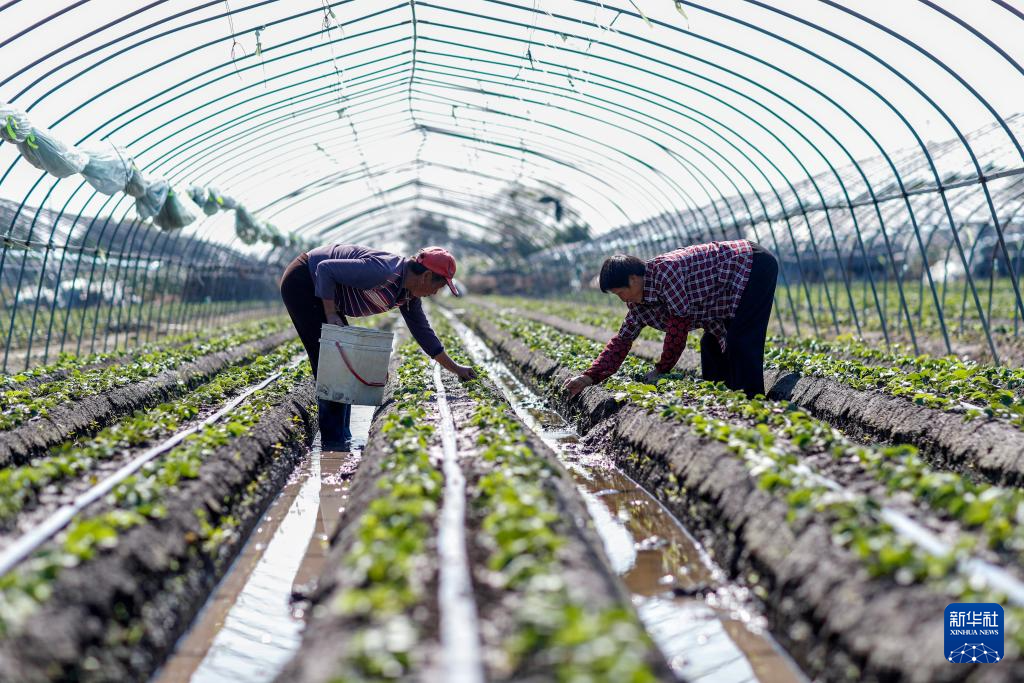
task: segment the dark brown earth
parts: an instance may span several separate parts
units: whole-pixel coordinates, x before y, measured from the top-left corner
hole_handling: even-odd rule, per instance
[[[355,522],[366,512],[369,505],[382,494],[377,484],[390,474],[386,468],[393,451],[390,440],[380,432],[382,424],[397,408],[394,398],[394,380],[399,359],[397,354],[393,357],[383,403],[375,414],[359,466],[351,482],[348,501],[330,541],[331,547],[324,571],[314,587],[305,596],[311,604],[306,613],[310,615],[300,649],[275,680],[279,683],[321,683],[338,680],[339,660],[343,657],[352,636],[368,624],[363,618],[339,613],[330,607],[335,599],[355,583],[343,560],[357,541]],[[427,551],[432,559],[429,566],[422,568],[426,600],[409,615],[425,637],[421,637],[413,656],[416,661],[427,661],[438,642],[437,571],[435,541],[436,533],[427,542]],[[436,423],[437,415],[433,412],[429,420]]]
[[[502,643],[516,628],[516,613],[521,600],[509,591],[492,587],[487,568],[489,549],[479,542],[483,520],[490,511],[473,504],[477,485],[481,478],[494,470],[495,464],[479,457],[477,443],[478,429],[470,425],[475,403],[453,375],[445,374],[445,387],[457,432],[460,463],[467,481],[467,541],[474,574],[474,585],[489,681],[543,682],[553,680],[557,663],[531,659],[525,661],[525,668],[510,670],[501,657]],[[524,445],[537,457],[543,459],[552,475],[543,480],[544,487],[557,500],[559,516],[554,529],[564,541],[558,556],[560,571],[567,587],[576,600],[595,609],[621,608],[633,612],[629,593],[608,562],[600,539],[572,478],[551,449],[517,417],[510,406],[506,410],[507,417],[521,426],[526,438]],[[675,676],[655,646],[651,643],[647,657],[648,663],[660,680],[675,680]],[[495,400],[506,403],[497,387],[485,379],[483,384]]]
[[[888,681],[1021,680],[1024,676],[1024,663],[1017,661],[998,667],[950,667],[941,656],[943,615],[949,596],[919,585],[900,586],[887,578],[870,578],[859,559],[832,543],[829,521],[820,514],[803,515],[793,523],[787,521],[788,505],[759,487],[738,458],[719,442],[702,439],[677,422],[670,422],[632,406],[620,406],[602,387],[590,387],[580,398],[571,400],[558,389],[547,393],[563,414],[572,414],[583,431],[601,423],[620,466],[649,490],[690,529],[697,530],[720,565],[739,581],[756,577],[756,591],[763,597],[773,631],[786,648],[813,675],[829,681]],[[534,352],[486,320],[468,317],[467,321],[539,392],[560,385],[573,374],[539,353]]]
[[[391,453],[387,438],[381,431],[382,423],[395,409],[390,385],[385,393],[385,401],[376,414],[360,467],[351,484],[349,500],[332,542],[326,570],[309,596],[312,614],[299,652],[277,678],[277,683],[321,683],[337,679],[339,654],[345,651],[347,638],[366,623],[334,612],[329,606],[352,582],[343,560],[355,541],[353,523],[380,494],[377,484],[387,473],[384,468]],[[476,430],[466,426],[474,404],[462,386],[450,375],[445,376],[446,392],[456,426],[461,465],[467,480],[467,541],[486,662],[491,680],[548,681],[555,677],[550,663],[531,661],[529,670],[501,670],[497,646],[515,625],[511,618],[517,605],[507,592],[490,587],[486,567],[487,550],[474,541],[485,511],[473,508],[473,486],[492,466],[477,455]],[[562,512],[559,530],[566,540],[560,560],[567,582],[592,604],[632,608],[627,594],[604,557],[601,544],[571,478],[541,438],[532,435],[525,444],[551,464],[555,475],[544,482],[557,497]],[[420,628],[421,640],[414,658],[430,671],[436,671],[439,660],[439,618],[437,595],[436,537],[430,538],[428,546],[432,562],[426,578],[428,601],[410,614]],[[652,645],[651,663],[661,680],[675,680],[666,664]],[[436,431],[427,447],[440,454],[440,434]],[[435,425],[439,420],[435,402],[431,401],[428,420]],[[492,385],[494,396],[501,396]]]
[[[313,382],[309,378],[265,413],[249,433],[208,454],[196,479],[182,480],[165,494],[167,515],[121,532],[114,548],[99,550],[93,559],[62,571],[52,584],[53,596],[12,633],[0,638],[0,680],[27,683],[47,681],[144,681],[162,663],[244,543],[245,538],[305,452],[317,429]],[[217,527],[229,516],[238,521],[233,532],[209,552],[201,547],[201,523],[195,511],[203,509],[210,524]]]
[[[768,369],[765,373],[765,384],[770,399],[791,401],[816,417],[846,431],[852,436],[894,444],[912,444],[936,465],[962,473],[976,479],[1003,485],[1024,486],[1024,431],[1002,420],[981,418],[965,423],[963,415],[918,405],[907,399],[896,397],[877,391],[855,389],[831,379],[805,376],[789,371]],[[567,333],[583,336],[596,341],[607,341],[615,332],[553,316],[517,309],[517,314],[548,325]],[[661,344],[638,339],[631,352],[649,360],[660,359]],[[700,369],[699,353],[686,349],[675,370],[696,375]]]
[[[262,354],[294,338],[294,331],[285,331],[229,349],[204,356],[191,363],[169,370],[149,379],[78,400],[72,403],[55,407],[47,417],[34,418],[12,429],[0,433],[0,468],[26,464],[30,459],[69,438],[94,434],[117,418],[184,394],[232,363]]]

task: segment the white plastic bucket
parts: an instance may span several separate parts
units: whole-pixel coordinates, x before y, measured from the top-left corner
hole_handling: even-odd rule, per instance
[[[316,392],[317,398],[337,402],[356,405],[378,405],[382,403],[394,336],[392,332],[351,326],[340,326],[323,323],[321,331]]]

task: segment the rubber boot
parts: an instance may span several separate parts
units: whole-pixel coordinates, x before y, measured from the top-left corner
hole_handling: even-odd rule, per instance
[[[351,434],[350,427],[351,405],[326,400],[318,399],[319,420],[321,437],[321,451],[346,451],[350,448]]]

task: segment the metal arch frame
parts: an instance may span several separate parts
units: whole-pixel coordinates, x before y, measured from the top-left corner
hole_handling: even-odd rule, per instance
[[[615,46],[617,50],[618,49],[622,49],[621,47]],[[782,203],[783,208],[784,207],[784,203]],[[502,4],[506,4],[508,3],[504,3]],[[563,48],[558,48],[561,49]],[[799,195],[798,196],[799,198]]]
[[[821,95],[825,99],[835,106],[852,121],[860,127],[876,145],[882,152],[884,156],[885,153],[884,148],[878,144],[874,137],[844,108],[836,101],[821,91],[790,73],[776,66],[747,53],[741,50],[736,49],[698,35],[661,22],[657,22],[659,25],[671,28],[673,30],[681,32],[693,37],[713,43],[736,54],[741,54],[754,60],[794,80],[807,87],[817,94]],[[874,292],[874,284],[873,280],[870,276],[870,270],[868,270],[869,282],[871,285],[873,294],[875,298],[876,304],[879,314],[883,332],[887,342],[889,341],[885,320],[885,315],[880,304],[877,299],[877,293]],[[786,102],[805,115],[810,120],[827,133],[828,131],[815,118],[808,115],[799,107],[790,101],[783,98]],[[848,204],[850,205],[851,215],[854,217],[855,225],[856,226],[856,212],[854,211],[848,195],[841,180],[840,182],[842,187]],[[836,143],[837,142],[854,164],[855,167],[860,171],[859,166],[845,147],[836,139],[830,135]],[[860,173],[872,198],[876,199],[871,184],[863,173]],[[862,240],[858,239],[860,245],[865,258],[867,258],[867,251],[863,244]],[[712,13],[724,18],[728,18],[727,16],[716,12]],[[639,17],[640,15],[626,11],[623,12]],[[681,54],[681,51],[670,48],[665,48]],[[899,177],[898,172],[893,165],[893,172]],[[595,4],[587,0],[578,0],[590,4]],[[860,238],[860,229],[856,228],[856,233]],[[798,197],[800,195],[793,189],[794,195]],[[810,300],[808,295],[808,306],[812,307]],[[880,223],[884,224],[883,220],[879,214]],[[768,32],[761,31],[765,34],[775,35]],[[829,165],[834,171],[834,167],[829,162]],[[783,203],[784,213],[786,208]],[[686,3],[691,5],[694,3]],[[751,27],[757,30],[756,27]],[[707,8],[700,7],[701,9]],[[652,41],[646,41],[649,43]],[[696,7],[700,6],[694,5]],[[916,349],[916,340],[915,347]]]
[[[686,118],[700,125],[713,135],[719,137],[727,146],[731,147],[744,157],[749,164],[760,173],[765,182],[771,185],[767,175],[760,168],[753,160],[738,148],[736,146],[732,141],[727,139],[721,135],[718,131],[713,129],[705,124],[690,116],[686,116]],[[790,228],[790,237],[794,244],[794,254],[797,259],[798,263],[798,267],[802,270],[802,265],[799,265],[800,260],[799,257],[799,252],[797,248],[795,243],[795,239],[792,233],[791,228],[787,219],[787,224]],[[635,93],[632,93],[622,88],[614,88],[617,92],[633,96],[636,96]],[[771,190],[775,193],[776,198],[779,202],[780,206],[785,207],[785,203],[780,196],[777,191]],[[734,130],[726,126],[722,126],[741,139],[745,141],[745,138]],[[654,74],[667,80],[671,80],[687,87],[693,87],[685,84],[673,80],[675,79],[669,79],[663,75],[659,74]],[[623,86],[636,87],[632,84],[628,84],[623,82],[616,79],[612,79],[618,84]],[[622,62],[618,62],[618,63],[633,69],[638,69],[637,65],[627,64]],[[817,324],[813,317],[812,313],[812,325],[817,333]],[[805,286],[805,294],[809,300],[810,295],[809,290],[808,291]],[[775,240],[776,248],[778,251],[778,244],[773,231],[773,240]],[[644,55],[640,55],[639,53],[632,52],[632,54],[636,54],[638,56],[642,56],[648,59],[652,59]],[[719,125],[724,125],[718,121],[712,118],[712,120]],[[613,46],[619,50],[625,50],[620,46]],[[644,90],[644,91],[656,96],[656,93],[649,93],[651,91]],[[756,146],[750,145],[753,149],[757,150]],[[745,176],[746,175],[741,173],[743,172],[736,169],[740,174]],[[564,50],[568,48],[559,47],[558,49]],[[763,207],[766,213],[767,215],[767,208]],[[593,81],[591,81],[591,85],[594,85]],[[606,62],[607,61],[611,61],[604,58]],[[590,96],[592,100],[594,96]],[[499,3],[502,4],[509,4],[507,3]],[[602,75],[596,74],[600,77]],[[583,23],[589,23],[587,22],[580,22]],[[545,28],[540,30],[546,30]],[[704,92],[697,89],[700,92]],[[753,187],[752,183],[750,187]],[[759,200],[760,198],[759,194],[758,196]],[[563,90],[565,88],[560,88]],[[691,109],[693,108],[685,107]],[[690,133],[685,133],[688,135]],[[735,166],[732,167],[735,169]],[[801,278],[802,280],[805,278]]]
[[[11,325],[12,330],[17,315],[16,310],[16,303],[15,306],[12,310]],[[101,239],[106,229],[106,226],[109,225],[109,217],[108,220],[104,222],[104,227],[101,231]],[[81,346],[82,337],[80,333],[79,338],[79,345],[75,352],[80,352]],[[90,280],[90,286],[92,283],[92,275],[95,269],[95,263],[91,269]],[[37,300],[36,307],[33,313],[33,321],[35,320],[36,312],[38,309],[38,302]],[[10,348],[10,343],[8,343],[5,354],[9,352]],[[26,353],[26,364],[28,361],[28,353],[30,352],[30,348]],[[120,227],[120,223],[115,229],[115,234]],[[40,181],[45,177],[45,173],[40,177]],[[66,322],[65,325],[65,332],[64,336],[66,339]],[[58,220],[63,215],[63,211],[59,217],[58,215]],[[188,308],[183,308],[183,314]],[[130,231],[134,229],[134,226],[129,228]],[[100,285],[102,286],[104,282],[102,279]],[[41,205],[45,203],[45,196],[44,201],[40,203]],[[40,286],[41,288],[42,277],[40,279]],[[33,227],[35,223],[35,219],[33,219]],[[0,257],[0,263],[2,263],[2,257]],[[84,328],[84,316],[83,318],[83,330]],[[77,264],[76,266],[76,277],[77,275]],[[51,318],[51,329],[52,327],[52,316]],[[104,346],[104,350],[106,350],[106,343]],[[147,165],[146,168],[150,168],[150,165]],[[24,207],[24,201],[21,206]],[[62,349],[63,347],[63,338],[62,340]],[[89,233],[87,230],[86,237]],[[12,229],[14,224],[12,221]],[[51,308],[51,316],[52,314],[52,306]],[[157,258],[162,258],[162,255]],[[16,159],[14,163],[18,162]],[[51,193],[53,188],[51,186]],[[95,337],[95,330],[94,332],[94,339]],[[93,341],[93,348],[95,345]],[[24,258],[23,260],[23,266],[24,264]],[[116,341],[116,335],[115,337],[115,343]],[[92,225],[89,229],[91,230]],[[47,192],[47,197],[49,194]],[[15,216],[16,221],[17,216]],[[54,305],[56,303],[54,300]],[[81,184],[84,185],[84,182]],[[105,280],[105,273],[104,278]],[[120,310],[119,315],[120,317]],[[56,185],[56,183],[53,184]]]
[[[741,174],[741,172],[740,170],[739,172],[737,168],[737,172]],[[767,211],[766,208],[765,211]],[[726,177],[728,177],[727,175]]]
[[[620,64],[636,70],[644,71],[649,74],[670,81],[687,88],[691,89],[716,101],[731,109],[741,116],[748,119],[756,126],[760,127],[766,132],[774,138],[791,154],[798,164],[803,165],[798,156],[792,153],[788,146],[771,131],[762,125],[755,119],[744,112],[717,97],[690,84],[667,77],[662,74],[658,74],[642,68],[634,64],[626,64],[622,62],[617,62]],[[795,189],[790,181],[777,165],[755,145],[751,144],[745,137],[716,119],[705,114],[711,121],[724,128],[734,135],[763,157],[766,162],[781,176],[801,205],[802,209],[802,201]],[[674,69],[678,71],[690,72],[677,66],[670,65],[662,60],[658,60],[648,55],[644,55],[638,52],[632,50],[628,50],[624,47],[620,45],[609,46],[618,51],[626,52],[630,54]],[[768,178],[767,174],[745,154],[743,154],[744,158],[761,174],[766,183],[768,183],[784,211],[785,211],[785,203],[779,193],[774,188],[774,186]],[[792,233],[792,227],[787,217],[786,222],[790,232],[791,241],[794,243],[794,255],[798,263],[798,268],[802,271],[803,267],[800,261],[799,252],[795,246],[795,237]],[[745,94],[734,90],[720,83],[715,84],[733,92],[747,99],[752,103],[763,107],[763,105]],[[527,8],[502,0],[485,0],[491,3],[521,9]],[[818,261],[819,269],[824,270],[821,261],[820,255],[818,254],[817,245],[812,243],[812,251],[816,260]],[[566,32],[557,32],[552,29],[538,28],[537,30],[544,32],[560,33],[564,33],[569,36],[582,39],[581,36]],[[676,102],[677,106],[693,111],[696,115],[702,113],[697,111],[685,104]],[[739,151],[731,141],[727,140],[716,131],[711,131],[715,134],[720,136],[723,141]],[[812,311],[812,325],[816,334],[818,333],[817,324]],[[829,304],[834,320],[835,318],[835,312],[831,300],[831,295],[829,294]],[[438,9],[446,9],[439,6],[430,4],[422,1],[420,5],[429,6]],[[583,20],[574,20],[581,24],[594,26],[594,23]],[[569,48],[559,46],[554,49],[563,51],[572,52]],[[483,19],[488,18],[483,15],[472,13],[465,13]],[[805,293],[808,298],[808,304],[812,309],[809,298],[810,296],[809,290],[805,289]],[[660,46],[675,52],[682,54],[681,51],[665,46]],[[549,13],[554,17],[564,19],[569,19],[561,15]],[[481,33],[488,36],[488,32],[473,30],[470,31],[474,33]],[[628,33],[619,31],[620,34],[635,37]],[[607,61],[614,61],[606,58],[598,58]],[[698,122],[691,117],[685,117],[695,122]],[[603,78],[603,74],[595,74],[599,77]],[[592,86],[594,81],[587,80]],[[805,280],[802,276],[800,280]],[[810,180],[810,174],[808,176]]]
[[[412,168],[427,166],[443,169],[450,172],[459,173],[467,173],[466,169],[452,166],[432,161],[427,162],[423,161],[418,161],[410,162],[406,161],[395,165],[391,170],[405,166]],[[478,177],[483,177],[496,182],[503,182],[507,179],[478,171],[473,174]],[[275,215],[270,209],[277,203],[286,199],[283,197],[272,201],[256,211],[266,212]],[[325,191],[335,188],[334,184],[326,187],[317,189]],[[577,198],[576,201],[585,205],[589,205],[589,200],[582,200]],[[549,184],[542,180],[538,184]],[[626,215],[624,211],[622,215]]]
[[[196,156],[200,156],[202,155],[198,155]],[[269,125],[268,123],[267,125]]]
[[[1020,295],[1013,262],[1006,247],[1006,242],[1003,236],[998,214],[991,195],[988,191],[987,184],[987,180],[982,173],[974,153],[966,139],[962,139],[976,165],[980,179],[979,184],[981,184],[986,195],[986,199],[993,216],[993,224],[999,236],[1000,247],[1008,269],[1012,276],[1015,292],[1017,308],[1015,315],[1024,311],[1021,307]],[[865,179],[865,183],[872,199],[872,203],[878,215],[880,225],[879,231],[872,236],[872,241],[876,241],[880,235],[886,243],[890,259],[890,263],[895,271],[896,265],[896,259],[892,250],[892,245],[889,244],[889,239],[888,234],[885,229],[885,222],[881,215],[878,198],[875,194],[871,183]],[[928,156],[928,162],[932,170],[936,177],[936,185],[939,189],[938,192],[941,196],[944,203],[952,234],[957,243],[957,247],[962,261],[966,259],[962,249],[959,244],[959,237],[956,226],[954,222],[950,208],[945,197],[945,188],[935,169],[930,156]],[[927,258],[925,246],[921,240],[920,231],[907,195],[907,190],[894,165],[893,170],[907,207],[908,215],[911,217],[913,225],[913,233],[904,233],[908,236],[912,234],[916,237],[918,245],[922,253],[922,258]],[[967,280],[967,285],[971,288],[973,296],[975,300],[975,304],[978,309],[979,317],[985,327],[991,349],[994,357],[998,358],[995,346],[992,341],[991,334],[988,328],[988,320],[981,308],[981,303],[970,275],[970,261],[973,261],[973,257],[965,262],[965,268]],[[810,222],[808,215],[809,209],[803,205],[803,201],[799,192],[791,186],[791,190],[798,203],[800,210],[800,214],[804,217],[807,227],[809,237],[813,240],[814,236],[814,229]],[[903,293],[901,284],[902,276],[897,270],[895,279],[897,287],[900,289],[901,306],[907,318],[908,328],[913,336],[913,325],[910,319],[906,298]],[[410,71],[406,87],[406,101],[410,117],[414,117],[414,111],[411,103],[414,82],[416,81],[416,74]],[[930,273],[930,269],[924,268],[928,275],[929,284],[935,301],[938,314],[942,317],[942,307],[939,303],[934,283],[931,279]],[[827,203],[824,199],[813,178],[809,176],[809,180],[814,184],[821,198],[826,220],[831,228],[831,220]],[[691,214],[700,213],[703,217],[705,213],[704,207],[699,204],[692,204],[693,208],[689,209]],[[851,218],[856,222],[856,212],[853,206],[849,201],[849,196],[846,194],[849,205]],[[785,202],[782,202],[780,197],[780,203],[783,208],[784,215],[789,213]],[[719,196],[725,201],[731,212],[731,204],[726,197],[720,194]],[[717,214],[718,209],[716,199],[711,202]],[[754,221],[752,212],[747,211],[751,218],[751,227],[753,228]],[[1001,118],[996,117],[1005,129],[1006,123]],[[768,217],[766,212],[765,216],[770,228],[772,221]],[[883,324],[885,324],[885,314],[879,314]],[[414,12],[416,3],[410,2],[410,7]],[[618,10],[622,13],[631,14],[628,9]],[[944,335],[946,326],[943,320],[941,325]],[[136,230],[133,236],[141,233],[133,227],[128,230]],[[840,178],[840,183],[845,194],[845,186]],[[833,242],[838,256],[838,243]],[[855,309],[852,302],[852,298],[850,298],[851,310]],[[971,249],[972,253],[977,246],[977,241]],[[319,13],[320,7],[315,11],[306,14]],[[115,227],[115,234],[122,224],[118,223],[118,227]],[[33,220],[32,225],[34,230],[35,223],[38,216]],[[813,306],[808,298],[809,307],[813,310]],[[888,156],[883,148],[882,152],[888,160]],[[421,6],[430,6],[429,3],[421,3]],[[859,240],[861,236],[859,230],[856,232]],[[6,256],[7,247],[5,246],[3,255]],[[698,182],[698,186],[705,188],[703,184]],[[850,294],[848,285],[847,289],[848,299]],[[827,283],[824,291],[828,294]],[[802,164],[797,154],[797,162]],[[821,267],[820,257],[818,257],[819,267]],[[835,312],[833,307],[833,321],[835,318]],[[414,60],[417,51],[413,50]],[[616,33],[622,35],[621,31],[616,30]],[[1011,139],[1017,144],[1011,133]],[[655,233],[651,233],[651,238],[655,237]],[[196,244],[194,248],[198,249],[200,245]],[[593,1],[585,4],[594,5]],[[866,257],[867,250],[862,250]],[[685,4],[697,6],[693,3],[687,3]],[[928,155],[927,149],[924,149],[925,154]],[[898,107],[893,109],[898,113]],[[785,219],[788,225],[788,215]],[[833,239],[835,236],[834,231],[832,231]],[[415,17],[413,21],[415,31]],[[879,97],[883,99],[880,94],[876,93]],[[932,236],[929,234],[929,243]],[[912,129],[908,122],[905,123]],[[106,220],[109,224],[110,217]],[[705,193],[709,191],[704,188]],[[876,296],[876,307],[877,305],[877,294]],[[13,326],[13,315],[12,317],[12,328]],[[948,347],[948,336],[946,342]],[[924,3],[931,6],[931,3]],[[601,2],[602,7],[606,6]],[[760,5],[762,3],[752,3]],[[792,238],[795,244],[795,238]],[[990,306],[991,304],[991,295],[990,297]],[[831,166],[830,160],[828,165]],[[760,198],[759,192],[757,197]],[[1019,151],[1019,143],[1017,146]],[[837,144],[840,141],[836,140]],[[82,217],[80,212],[79,217]],[[121,268],[119,263],[118,268]],[[634,14],[633,16],[639,16]],[[520,151],[526,151],[521,149]]]
[[[852,78],[863,85],[882,100],[906,123],[908,127],[914,134],[917,137],[916,131],[910,125],[902,115],[903,114],[879,93],[862,81],[854,77],[849,73],[834,63],[804,48],[773,33],[764,30],[757,26],[739,20],[735,18],[710,9],[704,6],[691,2],[684,2],[684,4],[703,10],[707,11],[729,21],[735,21],[766,35],[770,35],[792,46],[805,52],[813,57],[817,58],[830,65],[838,69],[846,75]],[[782,14],[792,19],[798,20],[807,25],[818,30],[821,30],[838,39],[843,40],[857,49],[860,50],[873,57],[857,44],[849,41],[845,41],[842,37],[827,31],[816,25],[811,22],[807,22],[786,13],[753,1],[754,0],[746,0],[763,8]],[[978,309],[979,315],[985,328],[986,333],[993,356],[998,361],[998,355],[993,342],[992,341],[987,322],[981,308],[980,303],[975,295],[976,305]],[[667,27],[672,30],[682,32],[697,38],[701,38],[701,37],[668,24],[655,21],[659,26]],[[929,281],[933,294],[936,299],[937,307],[940,316],[942,315],[941,308],[938,304],[934,286],[930,279],[930,274],[929,276]],[[907,314],[908,326],[912,326],[909,319],[909,312],[906,308],[905,303],[905,297],[903,297],[901,292],[901,301],[904,305],[904,312]],[[621,10],[621,12],[638,18],[640,15],[631,12],[627,9]],[[956,236],[956,230],[951,214],[949,217],[953,234]],[[936,173],[936,177],[937,185],[941,188],[943,183]],[[902,180],[897,179],[904,194],[906,193],[906,188],[903,187]],[[578,0],[593,5],[594,3],[589,0]],[[923,152],[927,155],[927,150],[921,142]],[[945,336],[945,325],[943,322],[942,327]],[[999,119],[1001,124],[1005,127],[1005,122]],[[974,291],[973,282],[971,282],[972,291]],[[903,75],[897,74],[906,80],[907,80]],[[728,49],[733,49],[726,46],[722,46]],[[886,67],[892,69],[883,63],[882,63]],[[911,212],[911,217],[913,221],[913,216]],[[929,155],[929,164],[931,159]],[[970,277],[968,274],[969,281],[970,283]],[[1015,289],[1017,287],[1015,281]],[[1018,306],[1019,304],[1019,296],[1018,298]],[[899,286],[898,281],[896,286]],[[947,339],[947,346],[948,344],[948,336]],[[908,211],[910,208],[908,205]],[[921,94],[924,95],[923,91]]]
[[[6,356],[10,349],[10,338],[9,338],[7,346],[5,353],[5,367],[6,365]],[[13,330],[16,312],[12,312],[12,320],[11,329]],[[5,244],[3,255],[0,259],[6,257],[7,245]],[[13,230],[14,223],[12,220],[12,225],[9,229],[8,234],[10,234],[10,230]],[[28,364],[29,358],[28,354],[26,354],[26,365]],[[32,229],[34,229],[35,219],[33,219],[32,224]],[[34,312],[33,317],[33,327],[34,329],[35,314]],[[19,214],[21,209],[24,205],[24,200],[21,207],[19,207]],[[19,283],[23,275],[19,274]],[[58,216],[57,220],[59,221],[61,216]],[[22,272],[24,265],[24,257],[23,259],[23,263]],[[38,303],[37,301],[36,310],[38,309]],[[14,219],[17,220],[17,214]],[[36,186],[39,184],[37,180]],[[63,257],[62,259],[62,265],[63,263]],[[2,260],[0,260],[0,263],[2,263]],[[52,324],[52,318],[51,320],[51,326]],[[79,341],[81,343],[81,337]],[[27,199],[28,194],[25,198]],[[5,176],[6,178],[6,173]],[[52,192],[52,187],[51,190]],[[84,322],[84,317],[83,320]]]
[[[976,158],[969,144],[944,110],[940,107],[906,76],[858,44],[816,24],[802,19],[791,14],[765,4],[756,0],[743,0],[748,3],[798,22],[841,41],[857,50],[870,58],[899,78],[925,98],[947,122],[956,133],[976,164]],[[782,38],[778,36],[773,36],[836,68],[862,85],[889,107],[900,119],[916,139],[934,175],[936,184],[940,188],[939,193],[945,205],[945,193],[941,179],[935,167],[930,153],[916,130],[906,119],[902,112],[887,99],[867,84],[832,62],[805,48]],[[999,362],[998,352],[995,345],[971,276],[967,272],[966,277],[974,298],[978,313],[984,327],[988,343],[995,362]],[[959,240],[955,223],[947,204],[947,216],[949,220],[952,234],[965,267],[965,272],[969,270]],[[838,5],[830,0],[820,0],[840,10],[852,14],[882,30],[889,32],[887,28],[860,15]],[[902,289],[897,281],[909,325],[909,312],[906,308],[906,304]],[[889,33],[920,50],[921,48],[899,35]],[[708,11],[707,7],[701,7],[687,0],[681,0],[682,4],[690,5]],[[901,179],[897,177],[902,193],[906,192]],[[1018,289],[1017,299],[1018,307],[1023,306]],[[979,178],[983,178],[980,167],[977,167]],[[982,189],[987,193],[987,189],[982,181]],[[712,12],[717,15],[726,18],[722,13]],[[952,72],[958,80],[962,80],[959,75]],[[752,27],[766,34],[771,33],[766,31]],[[997,116],[998,121],[1005,125],[1001,118]],[[1015,282],[1015,291],[1019,287]],[[945,333],[945,325],[943,321],[942,325]],[[942,314],[939,307],[940,320]],[[915,341],[914,348],[918,349]]]

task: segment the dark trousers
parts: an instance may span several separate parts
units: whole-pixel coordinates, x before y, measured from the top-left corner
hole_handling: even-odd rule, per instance
[[[763,374],[764,345],[772,307],[778,272],[778,264],[773,254],[755,244],[751,274],[745,289],[742,294],[734,317],[725,321],[727,349],[723,354],[717,337],[710,334],[703,334],[700,346],[703,378],[708,381],[723,382],[731,389],[744,391],[748,397],[765,393]]]
[[[292,261],[286,268],[280,282],[281,293],[285,306],[308,356],[315,377],[317,371],[320,346],[319,339],[322,324],[327,322],[321,299],[316,296],[313,279],[308,267],[308,255],[303,253]],[[347,450],[351,434],[349,425],[351,405],[323,400],[318,400],[318,408],[322,449],[327,450]]]

